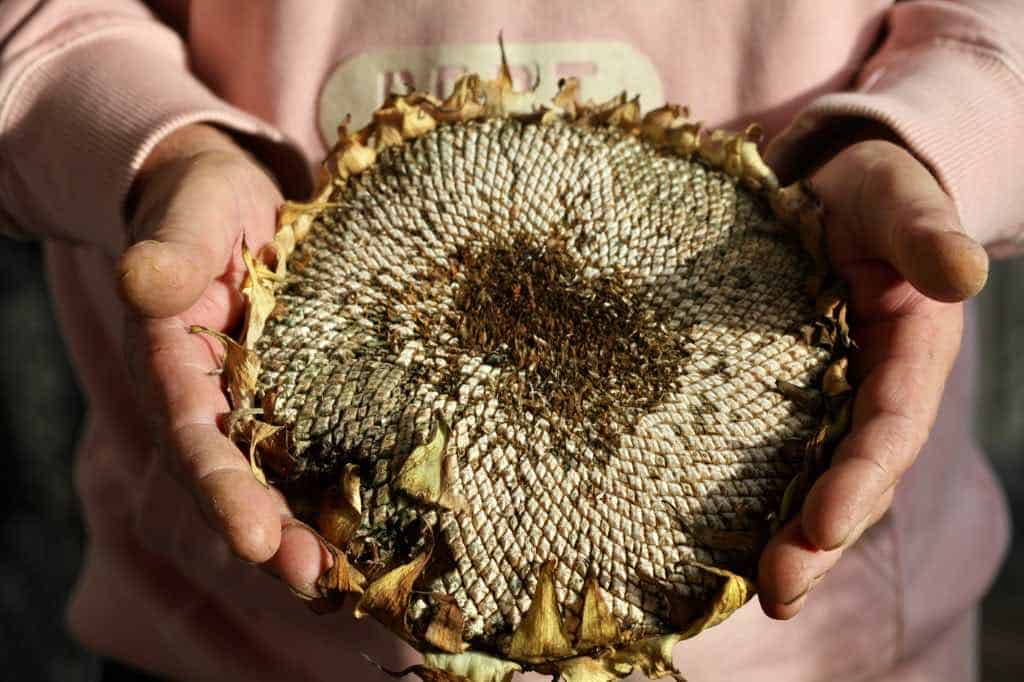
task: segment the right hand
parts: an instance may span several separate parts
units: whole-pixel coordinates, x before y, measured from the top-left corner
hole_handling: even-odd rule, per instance
[[[826,212],[825,242],[831,267],[849,287],[851,331],[859,347],[851,356],[850,372],[857,384],[849,433],[838,443],[829,467],[812,486],[800,511],[769,543],[761,557],[758,576],[759,598],[766,614],[777,619],[790,619],[801,610],[810,592],[863,533],[885,515],[892,504],[899,481],[919,455],[933,428],[948,377],[958,354],[963,328],[963,301],[979,293],[987,279],[988,259],[983,247],[963,232],[954,204],[928,168],[904,148],[886,139],[866,139],[841,150],[809,179]]]
[[[331,557],[315,534],[293,517],[282,494],[257,482],[243,453],[222,434],[217,421],[230,410],[218,376],[212,373],[224,351],[215,340],[187,331],[192,324],[230,333],[244,313],[244,300],[239,290],[245,271],[241,256],[243,242],[255,254],[274,234],[277,208],[284,199],[271,177],[227,136],[208,126],[193,125],[173,133],[151,153],[136,182],[133,227],[135,243],[123,253],[119,268],[121,294],[130,311],[126,339],[128,360],[152,418],[157,444],[167,467],[189,489],[211,526],[221,534],[240,559],[264,565],[295,590],[310,597],[317,597],[316,580],[331,566]]]

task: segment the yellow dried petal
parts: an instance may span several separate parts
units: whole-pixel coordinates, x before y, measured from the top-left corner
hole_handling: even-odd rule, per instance
[[[484,99],[484,115],[489,117],[514,116],[522,116],[532,114],[537,108],[537,98],[533,92],[517,92],[503,86],[500,81],[486,81],[482,83],[482,91]]]
[[[542,660],[570,656],[573,650],[557,604],[554,581],[555,561],[550,560],[543,563],[538,574],[537,585],[529,609],[513,634],[508,651],[509,658],[519,660]]]
[[[376,121],[373,134],[374,144],[374,148],[379,151],[389,147],[401,145],[404,141],[401,129],[401,121],[381,121]]]
[[[620,636],[618,624],[600,593],[600,589],[596,579],[592,576],[586,580],[584,590],[583,608],[580,628],[577,640],[577,649],[583,651],[617,643]]]
[[[755,594],[756,588],[750,580],[743,576],[731,572],[725,569],[698,563],[692,564],[705,571],[723,578],[722,584],[709,608],[701,619],[696,621],[682,634],[682,638],[689,638],[721,622],[743,605]]]
[[[822,292],[817,297],[815,303],[816,312],[822,316],[828,318],[833,318],[837,313],[838,307],[843,304],[843,299],[838,288],[831,288]]]
[[[503,660],[483,653],[469,651],[459,654],[437,653],[428,653],[424,654],[424,660],[427,665],[437,670],[441,670],[474,682],[511,682],[515,673],[522,670],[520,665],[511,661]]]
[[[846,376],[848,365],[848,360],[845,356],[832,362],[826,370],[822,380],[822,390],[826,396],[834,397],[853,390],[851,386],[847,380]]]
[[[819,216],[822,209],[806,181],[800,181],[787,186],[778,188],[770,196],[771,206],[776,215],[786,223],[795,226],[805,222],[819,222]]]
[[[423,135],[432,130],[436,127],[436,120],[421,108],[417,108],[416,110],[405,115],[402,128],[403,136],[407,139],[415,138]]]
[[[856,347],[856,345],[851,336],[849,326],[847,320],[847,314],[848,306],[845,301],[837,307],[834,319],[839,335],[839,339],[844,346],[848,348]]]
[[[383,148],[422,136],[435,128],[437,123],[433,116],[423,107],[410,105],[405,98],[395,98],[391,107],[375,111],[373,127],[377,148]]]
[[[404,96],[404,100],[411,106],[422,107],[429,111],[431,111],[441,106],[442,102],[439,98],[430,93],[420,92],[414,92]]]
[[[498,79],[495,81],[498,86],[504,89],[510,89],[514,86],[512,79],[503,38],[503,33],[499,31],[498,41],[501,65]]]
[[[353,134],[347,129],[352,117],[347,116],[338,129],[338,140],[331,151],[330,158],[336,170],[336,175],[343,179],[362,173],[373,165],[376,160],[376,150],[372,147],[366,146],[363,131]]]
[[[318,580],[318,586],[322,592],[335,592],[343,594],[351,593],[363,594],[366,577],[350,563],[345,554],[332,546],[327,546],[333,558],[333,566]]]
[[[243,261],[247,270],[247,277],[242,287],[242,292],[248,299],[243,335],[243,345],[247,348],[253,348],[256,342],[261,336],[267,320],[275,307],[275,298],[272,292],[271,283],[277,278],[266,267],[257,264],[251,252],[243,244],[242,253]]]
[[[564,120],[566,115],[565,113],[558,109],[549,109],[545,107],[541,107],[538,111],[539,117],[539,125],[546,126]]]
[[[776,189],[779,183],[774,171],[765,163],[758,149],[758,144],[763,136],[763,130],[758,124],[752,124],[742,133],[737,136],[736,153],[740,163],[740,171],[738,176],[751,188],[758,191],[768,191]]]
[[[820,409],[822,402],[821,394],[818,390],[808,387],[803,387],[793,383],[779,379],[776,382],[776,388],[785,398],[794,402],[801,408],[810,412],[816,412]]]
[[[259,356],[253,351],[243,346],[222,332],[198,325],[189,326],[189,333],[211,336],[220,341],[225,350],[222,366],[227,385],[227,390],[231,405],[234,410],[251,409],[256,392],[261,363]]]
[[[566,114],[570,120],[574,120],[577,114],[580,86],[580,80],[574,77],[570,77],[559,82],[559,88],[557,93],[552,102],[557,108]]]
[[[355,175],[361,173],[372,166],[376,159],[376,151],[374,148],[362,145],[357,142],[351,142],[338,156],[336,162],[340,168],[350,175]]]
[[[775,533],[797,512],[797,506],[801,501],[805,491],[805,484],[806,478],[803,473],[799,473],[790,481],[785,490],[780,504],[778,517],[773,520],[771,531]]]
[[[713,166],[720,168],[724,167],[726,158],[728,152],[726,146],[728,139],[727,133],[722,130],[714,130],[708,135],[702,136],[699,141],[699,145],[698,152],[703,159]]]
[[[484,115],[485,107],[481,104],[482,90],[479,76],[475,74],[465,74],[457,79],[451,94],[442,104],[441,109],[434,113],[440,121],[463,121],[475,119]]]
[[[436,121],[424,108],[410,104],[405,98],[396,99],[395,109],[400,113],[400,129],[404,139],[414,139],[428,133],[436,127]]]
[[[269,488],[269,483],[262,468],[257,451],[258,445],[263,441],[269,438],[279,431],[283,427],[265,423],[254,419],[250,437],[249,446],[249,461],[251,470],[255,478],[265,487]]]
[[[401,636],[411,638],[406,621],[406,613],[414,584],[426,566],[431,554],[430,547],[413,560],[392,570],[371,583],[366,589],[355,608],[354,615],[357,619],[369,614]]]
[[[758,143],[763,136],[763,131],[759,125],[753,123],[742,132],[736,133],[717,130],[700,141],[699,151],[702,157],[712,165],[723,170],[756,191],[770,191],[778,188],[778,182],[774,173],[763,160],[758,149]]]
[[[650,679],[657,680],[668,677],[678,682],[686,682],[675,666],[672,659],[672,652],[675,645],[683,638],[679,635],[668,635],[660,637],[652,637],[640,640],[614,655],[614,660],[620,663],[626,663],[639,670]]]
[[[440,605],[424,636],[425,640],[439,649],[451,653],[460,653],[466,649],[467,645],[463,640],[464,616],[456,601],[452,596],[445,594],[435,594],[434,598]]]
[[[581,656],[562,661],[557,664],[558,682],[612,682],[628,676],[633,669],[634,665],[621,661],[617,661],[610,657],[596,658]]]
[[[679,128],[686,123],[689,112],[685,106],[667,104],[649,112],[642,118],[641,133],[643,137],[652,143],[658,145],[666,144],[669,140],[668,134],[670,130]]]
[[[291,255],[294,250],[295,244],[304,239],[307,235],[312,226],[315,216],[326,209],[338,207],[338,203],[329,201],[331,190],[330,186],[326,185],[311,202],[304,202],[286,201],[278,211],[278,232],[272,243],[276,251],[278,274],[283,274],[282,269],[284,263]]]
[[[804,180],[785,187],[777,189],[770,194],[770,203],[773,210],[781,220],[797,229],[803,249],[813,258],[815,265],[815,272],[809,279],[806,290],[815,296],[820,292],[828,267],[824,246],[824,233],[823,208],[814,196],[809,186]]]
[[[608,116],[606,122],[609,126],[631,129],[635,127],[640,121],[640,112],[639,97],[634,98],[611,111]]]
[[[689,156],[695,152],[700,148],[703,135],[703,122],[696,122],[694,123],[686,123],[677,128],[669,129],[666,134],[666,142],[677,155],[684,156]]]
[[[520,116],[532,114],[536,109],[538,102],[534,91],[519,92],[514,90],[512,77],[505,52],[502,38],[499,35],[499,44],[501,55],[501,66],[498,78],[494,80],[480,82],[479,87],[483,97],[484,115],[489,116]]]
[[[444,470],[444,460],[450,434],[449,429],[442,417],[438,416],[435,420],[433,430],[427,441],[413,449],[403,465],[396,480],[397,487],[410,496],[430,504],[442,504],[450,501],[446,496],[446,478]]]
[[[605,116],[627,102],[627,93],[623,91],[605,101],[600,103],[588,105],[589,113],[594,116]]]
[[[324,497],[317,520],[318,530],[328,542],[337,547],[344,548],[361,523],[361,514],[362,510],[358,467],[350,462],[344,468],[340,487],[329,491]]]

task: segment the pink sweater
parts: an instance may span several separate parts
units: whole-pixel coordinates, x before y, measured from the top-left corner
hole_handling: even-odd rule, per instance
[[[246,137],[276,169],[321,159],[340,114],[352,110],[359,124],[387,88],[412,78],[420,88],[444,88],[461,69],[496,69],[495,37],[502,28],[520,81],[537,72],[547,86],[563,75],[583,75],[587,94],[596,98],[624,89],[641,92],[650,107],[666,99],[690,104],[697,117],[717,127],[760,120],[774,139],[776,160],[799,156],[802,142],[835,116],[876,118],[896,131],[953,195],[968,231],[994,251],[1013,249],[1024,237],[1024,13],[1020,0],[830,0],[559,3],[552,0],[456,2],[215,2],[104,0],[4,0],[0,13],[0,227],[48,241],[50,273],[64,331],[90,405],[90,419],[77,453],[77,483],[89,529],[88,553],[68,614],[73,633],[94,650],[182,679],[295,680],[379,679],[358,651],[397,667],[412,654],[370,623],[352,624],[345,614],[316,618],[259,569],[236,560],[203,522],[186,493],[158,465],[121,356],[123,311],[114,291],[113,263],[127,237],[122,212],[125,193],[147,152],[170,131],[194,121],[213,122]],[[965,622],[997,569],[1006,542],[1007,517],[1001,493],[969,432],[974,346],[969,332],[930,441],[899,487],[892,512],[848,553],[794,622],[770,622],[753,603],[723,625],[676,649],[679,665],[695,680],[967,679],[948,667],[934,674],[915,658]],[[88,239],[102,248],[74,245]]]

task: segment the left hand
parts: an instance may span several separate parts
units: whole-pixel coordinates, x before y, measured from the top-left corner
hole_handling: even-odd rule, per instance
[[[298,593],[310,598],[318,596],[317,581],[333,562],[317,537],[295,519],[282,494],[257,482],[245,454],[222,434],[220,418],[230,410],[219,376],[210,375],[223,352],[220,344],[188,331],[193,324],[229,333],[243,317],[244,301],[239,289],[245,272],[241,257],[243,241],[255,252],[274,236],[276,210],[284,199],[268,172],[221,131],[198,124],[177,130],[152,151],[136,184],[138,201],[133,220],[136,242],[121,256],[119,285],[128,309],[126,353],[147,412],[153,419],[155,441],[164,464],[192,495],[210,525],[241,559],[261,565]]]
[[[830,468],[813,484],[800,513],[773,537],[760,558],[758,584],[762,609],[771,618],[788,619],[799,613],[809,593],[854,542],[889,510],[899,478],[911,466],[927,439],[937,413],[945,383],[959,349],[963,325],[962,302],[981,291],[987,277],[988,259],[983,248],[963,232],[954,205],[927,168],[903,148],[883,140],[868,140],[842,150],[811,176],[812,189],[825,206],[827,251],[832,268],[850,287],[853,336],[859,348],[850,361],[856,391],[851,430],[836,448]]]

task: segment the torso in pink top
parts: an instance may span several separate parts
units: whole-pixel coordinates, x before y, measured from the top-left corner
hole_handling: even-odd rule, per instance
[[[222,101],[268,122],[298,145],[312,164],[323,156],[342,114],[352,112],[358,125],[389,89],[411,82],[421,89],[443,90],[461,71],[497,70],[496,36],[502,30],[515,75],[522,85],[538,76],[546,89],[563,76],[581,76],[587,97],[601,98],[622,91],[639,92],[649,107],[668,101],[688,103],[695,117],[713,126],[737,127],[756,119],[775,136],[807,107],[820,107],[806,122],[848,106],[853,113],[881,118],[928,143],[929,124],[884,107],[870,112],[871,102],[899,96],[904,69],[913,69],[918,50],[894,57],[875,78],[882,99],[828,101],[821,96],[865,85],[864,64],[880,47],[891,3],[884,0],[560,3],[547,0],[442,3],[352,2],[161,3],[161,18],[183,32],[192,70]],[[358,655],[362,651],[397,669],[413,654],[370,623],[351,624],[347,615],[316,617],[259,569],[232,559],[223,543],[206,528],[187,495],[157,464],[120,354],[122,310],[115,294],[112,257],[99,251],[55,243],[49,248],[52,279],[66,336],[91,402],[91,420],[78,452],[78,484],[89,523],[91,547],[69,615],[73,630],[95,649],[179,678],[229,680],[364,680],[381,676]],[[915,657],[954,632],[969,637],[969,616],[997,567],[1007,533],[1001,494],[969,433],[972,361],[970,331],[929,444],[900,485],[892,512],[851,550],[794,622],[770,622],[752,602],[726,623],[676,648],[677,663],[691,680],[855,680],[968,679],[966,669],[930,676],[928,666],[968,666],[962,655],[918,664]],[[946,163],[927,147],[919,152],[961,190],[961,214],[997,239],[1018,233],[982,203],[987,194],[971,185],[977,171],[958,157]],[[910,3],[891,18],[895,22],[934,21],[945,3]],[[129,7],[128,34],[142,43],[165,31]],[[130,52],[121,66],[127,76],[175,85],[172,69],[134,75]],[[225,107],[217,122],[231,128],[235,110]],[[96,2],[104,12],[132,3]],[[795,146],[803,133],[799,127],[786,135]],[[238,112],[239,129],[252,128]]]

